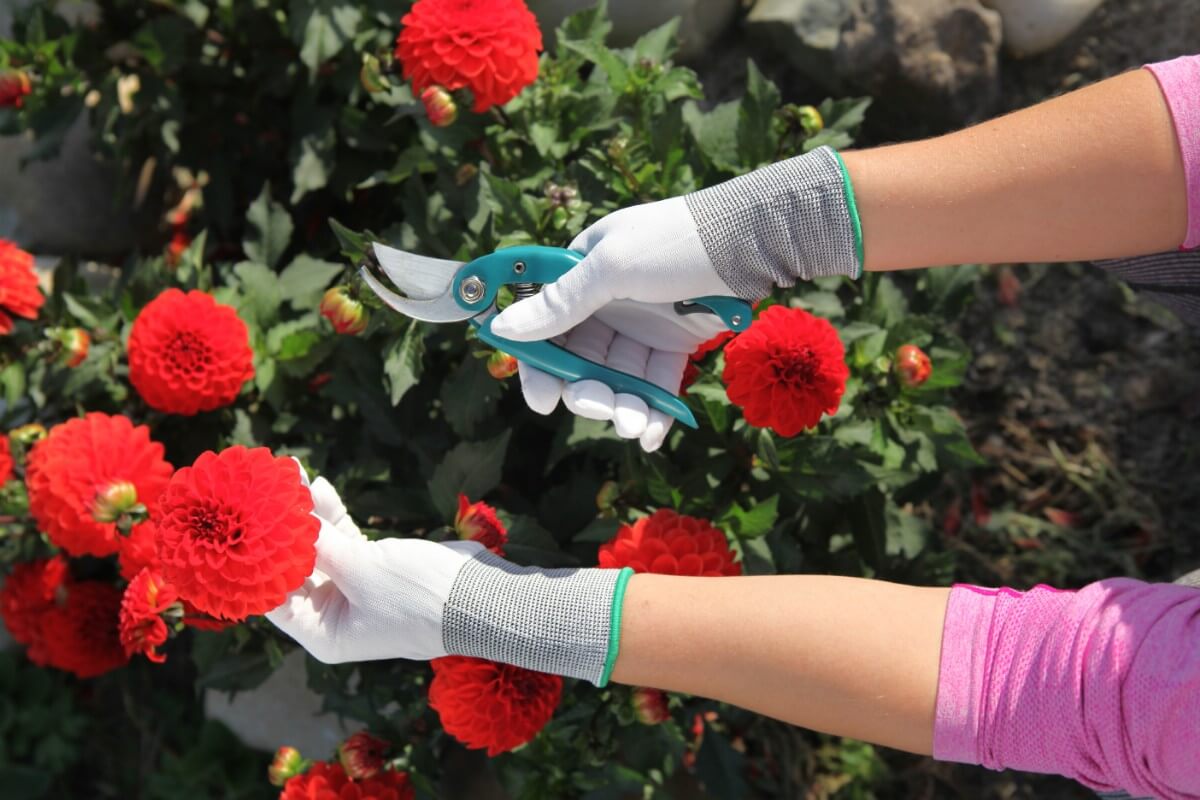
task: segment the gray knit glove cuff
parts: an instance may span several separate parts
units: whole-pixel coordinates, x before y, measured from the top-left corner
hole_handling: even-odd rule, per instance
[[[542,672],[588,680],[598,686],[606,685],[619,645],[621,602],[631,569],[550,569],[517,566],[485,550],[467,563],[454,580],[444,611],[443,643],[447,653],[486,659]]]
[[[843,275],[858,278],[862,270],[862,245],[861,228],[848,175],[839,155],[828,146],[760,169],[718,185],[684,196],[706,251],[717,272],[736,295],[750,301],[767,296],[775,286],[790,287],[797,281],[824,276]]]

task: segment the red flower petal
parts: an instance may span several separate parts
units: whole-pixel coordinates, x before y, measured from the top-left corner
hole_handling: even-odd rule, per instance
[[[434,677],[429,690],[429,704],[438,713],[445,731],[469,748],[486,748],[490,757],[514,749],[532,740],[551,718],[560,701],[562,689],[562,678],[477,658],[451,656],[432,660]]]
[[[621,526],[614,538],[599,548],[599,566],[607,568],[631,567],[636,572],[698,576],[703,575],[741,575],[741,564],[735,561],[724,534],[704,519],[679,514],[669,509],[660,509],[650,516],[639,519],[634,524]]]

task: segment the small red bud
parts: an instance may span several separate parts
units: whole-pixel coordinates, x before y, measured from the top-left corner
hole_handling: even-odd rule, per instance
[[[900,381],[905,387],[912,388],[919,387],[927,381],[933,372],[933,365],[928,355],[915,345],[907,344],[897,348],[894,366]]]
[[[425,107],[430,123],[436,127],[445,127],[450,125],[456,120],[458,111],[457,106],[451,94],[439,86],[430,86],[421,93],[420,98]]]
[[[17,70],[0,70],[0,108],[6,107],[21,108],[24,102],[24,98],[32,92],[32,81],[27,73]]]
[[[638,721],[646,725],[655,725],[660,724],[669,718],[668,701],[666,693],[657,689],[640,687],[633,690],[632,703]]]
[[[329,289],[324,295],[320,304],[320,313],[331,321],[336,332],[340,334],[356,335],[366,328],[368,320],[368,315],[362,303],[350,297],[346,290],[340,287],[335,287]]]
[[[278,749],[271,764],[268,768],[268,778],[270,783],[277,787],[282,787],[291,778],[303,773],[307,768],[309,764],[294,747],[283,746]]]
[[[118,480],[109,483],[96,493],[91,506],[92,516],[99,523],[115,523],[125,514],[134,510],[138,504],[137,490],[134,484],[128,481]]]
[[[488,370],[492,377],[498,380],[504,380],[510,377],[516,373],[518,369],[518,363],[515,357],[498,350],[492,353],[488,359],[487,366]]]

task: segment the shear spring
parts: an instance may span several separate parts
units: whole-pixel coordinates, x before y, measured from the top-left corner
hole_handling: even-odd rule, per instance
[[[511,286],[515,301],[526,299],[538,293],[541,288],[539,284],[529,283],[513,283]]]

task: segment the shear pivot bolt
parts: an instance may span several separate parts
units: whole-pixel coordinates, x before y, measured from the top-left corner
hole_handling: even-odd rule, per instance
[[[460,296],[467,304],[473,304],[477,302],[484,296],[486,288],[484,282],[476,276],[471,276],[464,280],[460,286]]]
[[[736,327],[740,325],[742,321],[742,317],[739,315],[733,315],[731,318],[732,325]]]
[[[518,261],[514,263],[513,268],[514,273],[519,275],[524,273],[526,269],[526,264],[522,261]]]

